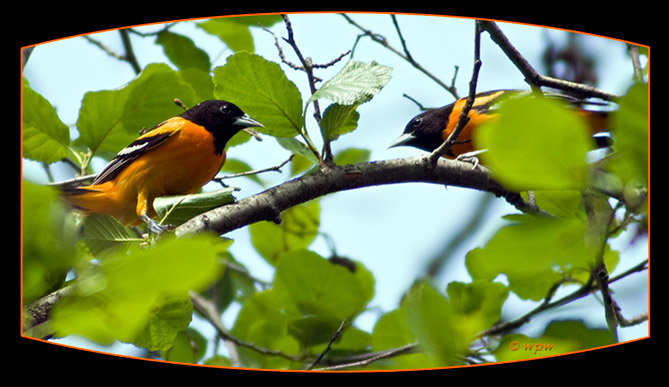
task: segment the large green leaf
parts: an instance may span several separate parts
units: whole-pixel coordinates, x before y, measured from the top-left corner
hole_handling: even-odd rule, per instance
[[[76,126],[81,136],[75,141],[90,148],[93,152],[104,151],[115,154],[137,138],[141,129],[150,129],[161,122],[173,116],[180,114],[184,110],[174,104],[174,99],[178,98],[188,106],[193,106],[202,101],[196,101],[192,86],[180,78],[178,73],[165,64],[151,64],[146,67],[139,76],[120,89],[85,93]]]
[[[58,199],[56,190],[50,187],[41,186],[22,180],[22,294],[24,302],[30,302],[57,288],[65,278],[67,272],[72,266],[76,257],[76,242],[77,230],[71,217],[66,216],[66,212]]]
[[[505,274],[509,282],[509,289],[523,299],[540,300],[547,296],[552,286],[565,279],[587,281],[592,267],[595,263],[597,250],[586,246],[586,238],[587,222],[578,218],[558,218],[530,215],[515,215],[506,217],[512,224],[502,227],[484,247],[471,250],[466,257],[466,266],[472,278],[491,281],[501,274]],[[618,253],[607,248],[605,250],[604,260],[610,273],[617,263]]]
[[[296,311],[298,316],[321,316],[332,317],[340,321],[353,316],[362,311],[371,297],[369,281],[363,280],[343,266],[330,263],[315,253],[305,250],[298,250],[282,255],[277,264],[274,286],[274,290],[285,300],[284,307]],[[364,270],[361,266],[356,270]]]
[[[302,101],[300,93],[295,84],[288,80],[278,64],[268,61],[260,56],[244,52],[239,52],[227,58],[225,65],[215,68],[213,78],[215,86],[214,94],[216,98],[233,102],[252,117],[263,124],[265,128],[254,128],[260,132],[279,137],[292,137],[299,133],[303,123],[302,112]]]
[[[59,118],[55,110],[45,98],[35,91],[26,85],[23,85],[22,114],[22,143],[23,157],[46,163],[52,163],[66,157],[69,153],[68,148],[70,141],[69,129]]]
[[[556,101],[545,98],[527,97],[521,97],[502,101],[499,110],[499,118],[480,127],[474,134],[473,141],[477,149],[488,149],[480,155],[484,163],[490,166],[496,179],[510,189],[517,191],[551,189],[580,189],[585,185],[587,168],[586,153],[594,148],[594,143],[585,124],[580,118]]]
[[[179,69],[196,68],[204,71],[209,72],[211,66],[208,54],[204,51],[196,46],[190,38],[183,35],[172,32],[168,30],[164,30],[157,34],[155,43],[162,46],[165,54]]]
[[[434,289],[424,284],[419,284],[412,289],[403,301],[402,306],[409,331],[424,353],[429,361],[424,367],[446,366],[460,364],[458,357],[466,348],[462,347],[463,338],[459,336],[456,328],[458,324],[457,316],[453,314],[448,300]]]
[[[243,51],[254,52],[254,42],[251,34],[250,27],[259,27],[261,26],[268,27],[283,19],[280,15],[264,15],[260,16],[234,17],[216,18],[195,24],[208,33],[216,36],[234,52]]]
[[[171,304],[168,309],[162,309],[163,313],[159,320],[184,321],[190,318],[190,308],[180,300],[187,299],[189,290],[202,290],[210,285],[220,274],[219,254],[227,248],[228,243],[214,236],[206,234],[187,238],[161,240],[155,247],[147,249],[132,248],[127,252],[108,257],[100,261],[98,274],[75,280],[73,294],[61,300],[52,310],[50,322],[56,337],[60,337],[75,334],[83,336],[99,343],[108,344],[115,340],[134,342],[139,339],[144,343],[148,340],[144,331],[150,323],[155,322],[157,310]],[[168,346],[164,336],[156,337],[157,331],[153,330],[150,341],[163,349]],[[174,337],[174,329],[166,329],[162,334]],[[171,326],[184,326],[179,324],[167,323]],[[175,305],[181,305],[176,312]]]
[[[138,238],[130,234],[128,229],[111,216],[92,213],[86,217],[83,224],[83,241],[86,245],[93,256],[98,257],[105,256],[118,250],[129,247],[130,243],[137,240]]]
[[[251,242],[258,253],[270,264],[275,265],[280,256],[288,251],[299,250],[308,247],[313,241],[317,235],[320,219],[320,209],[318,200],[314,200],[307,203],[295,206],[281,213],[281,224],[265,221],[255,223],[249,226],[249,230],[251,235]]]
[[[202,192],[196,194],[160,197],[154,200],[153,206],[157,213],[163,220],[162,224],[176,226],[200,214],[217,207],[234,202],[235,199],[233,195],[234,189],[230,187],[219,190]]]
[[[271,289],[253,294],[244,304],[237,317],[231,332],[234,336],[248,342],[252,342],[259,347],[275,350],[279,350],[287,354],[299,354],[300,346],[296,339],[287,334],[287,324],[288,318],[277,293]],[[290,362],[284,358],[272,356],[266,356],[250,349],[239,347],[238,352],[240,360],[245,367],[281,369],[289,366]]]
[[[613,158],[612,169],[621,179],[626,184],[631,182],[647,186],[648,174],[648,157],[649,145],[648,86],[643,84],[634,84],[620,101],[620,110],[613,115],[612,123],[615,140],[613,147],[618,154]]]
[[[462,358],[469,350],[471,343],[479,332],[490,327],[500,319],[502,307],[508,295],[508,291],[503,285],[484,281],[475,281],[471,283],[451,282],[446,290],[449,297],[445,297],[426,284],[419,284],[413,288],[403,302],[402,307],[409,332],[423,350],[429,361],[424,367],[435,366],[444,366],[461,364]]]
[[[409,329],[404,309],[396,309],[381,316],[376,322],[372,334],[372,351],[380,351],[403,347],[404,345],[414,344],[416,339]],[[381,365],[389,369],[415,369],[424,368],[430,365],[430,362],[422,352],[419,352],[411,354],[393,357],[384,361]]]
[[[353,60],[350,60],[334,77],[324,83],[310,98],[306,104],[322,98],[328,99],[340,105],[352,105],[366,102],[379,92],[387,83],[391,77],[392,68],[381,65],[373,61],[369,63],[365,63]]]
[[[328,142],[335,140],[340,136],[356,129],[359,117],[359,113],[355,110],[359,104],[347,105],[331,104],[324,112],[320,125],[321,131],[324,141]]]

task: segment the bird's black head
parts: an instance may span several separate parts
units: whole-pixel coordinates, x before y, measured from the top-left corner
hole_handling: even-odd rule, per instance
[[[263,127],[263,125],[250,117],[234,104],[230,102],[219,100],[207,100],[189,109],[179,116],[203,127],[213,134],[215,139],[214,143],[217,153],[221,153],[227,142],[237,133],[241,130],[251,127]]]
[[[410,146],[430,152],[439,147],[443,142],[442,134],[453,106],[451,105],[445,107],[426,111],[412,118],[406,126],[402,135],[392,143],[389,147],[404,146]]]

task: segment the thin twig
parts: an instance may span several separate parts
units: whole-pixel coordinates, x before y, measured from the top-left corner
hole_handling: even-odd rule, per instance
[[[287,15],[282,15],[286,29],[289,37],[284,39],[293,49],[302,65],[303,71],[307,74],[310,91],[312,95],[317,91],[316,84],[318,80],[314,75],[313,70],[313,66],[311,58],[305,58],[302,54],[295,40],[292,25]],[[309,148],[319,161],[319,163],[323,161],[323,158],[309,137],[306,132],[306,128],[301,128],[299,132]],[[313,101],[314,109],[314,117],[319,124],[320,124],[322,118],[318,101]]]
[[[222,338],[235,344],[236,346],[250,349],[264,355],[281,357],[288,360],[298,362],[302,360],[302,356],[298,355],[290,355],[278,350],[274,350],[258,347],[252,343],[247,342],[233,336],[223,326],[215,307],[212,306],[210,301],[195,292],[190,292],[190,297],[196,310],[201,313],[203,317],[211,323]]]
[[[350,24],[356,27],[363,32],[363,36],[368,36],[373,41],[383,46],[409,63],[415,68],[434,81],[454,96],[455,98],[459,98],[457,91],[453,85],[450,86],[446,84],[410,57],[390,45],[384,37],[375,33],[374,32],[363,27],[350,18],[347,14],[341,14]]]
[[[481,29],[480,22],[476,20],[475,25],[474,58],[474,62],[471,80],[469,83],[469,94],[464,106],[459,116],[458,122],[452,133],[448,137],[440,146],[431,153],[430,158],[432,165],[435,165],[437,160],[446,153],[449,148],[455,143],[460,133],[465,127],[469,120],[468,116],[474,102],[474,96],[476,93],[476,89],[479,73],[482,63],[480,59],[480,41]]]
[[[534,317],[539,314],[550,309],[566,304],[586,296],[593,292],[599,290],[594,281],[590,281],[575,291],[553,302],[545,302],[523,315],[513,320],[498,324],[479,333],[479,337],[491,336],[498,335],[516,329],[530,321]],[[607,282],[610,284],[637,272],[647,269],[648,260],[646,260],[613,278]]]
[[[212,179],[212,181],[219,182],[224,179],[240,177],[252,175],[272,171],[281,172],[281,168],[291,161],[295,154],[292,154],[289,158],[278,165],[262,169],[243,172],[227,175],[221,176],[217,176]]]
[[[83,182],[92,180],[98,175],[96,174],[87,174],[89,175],[79,176],[71,179],[55,182],[50,182],[45,185],[59,187],[61,186],[76,185],[77,185]]]
[[[634,74],[634,78],[636,82],[643,82],[643,76],[642,69],[640,61],[639,52],[639,47],[631,44],[627,44],[627,49],[629,54],[632,61],[633,68]]]
[[[332,345],[340,335],[348,319],[343,319],[339,327],[334,333],[330,339],[326,347],[319,355],[315,360],[302,369],[306,370],[310,370],[317,364],[322,360],[326,353],[330,351]]]
[[[415,62],[407,47],[406,42],[403,35],[400,30],[396,15],[392,14],[391,15],[391,19],[394,25],[401,43],[403,49],[405,53],[407,60],[412,63],[416,63]]]
[[[378,352],[365,354],[360,356],[350,358],[345,362],[332,366],[317,369],[317,371],[326,371],[357,367],[364,367],[376,361],[405,354],[409,354],[418,350],[418,344],[408,344],[401,347]]]

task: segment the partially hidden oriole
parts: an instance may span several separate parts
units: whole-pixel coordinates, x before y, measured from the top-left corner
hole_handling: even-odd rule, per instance
[[[468,97],[463,97],[448,105],[435,109],[428,110],[412,118],[405,128],[403,134],[388,147],[410,146],[431,152],[437,149],[449,136],[456,128],[460,115]],[[475,151],[472,141],[472,133],[476,127],[495,118],[497,105],[505,98],[529,94],[529,91],[513,90],[494,90],[476,94],[473,105],[468,115],[469,120],[459,135],[456,141],[443,156],[450,159],[469,154]],[[578,106],[585,101],[560,94],[547,94],[546,97],[557,97],[565,100],[573,106],[576,112],[585,119],[593,134],[608,130],[608,112],[584,109]],[[608,138],[595,138],[598,146],[608,145]]]
[[[136,226],[146,221],[151,232],[160,233],[164,229],[153,219],[157,216],[153,206],[154,198],[162,196],[191,194],[196,192],[216,175],[225,161],[225,145],[236,133],[246,128],[264,126],[243,112],[238,106],[226,101],[208,100],[189,109],[180,115],[162,122],[120,151],[95,178],[91,185],[73,188],[62,188],[63,196],[70,203],[84,212],[110,215],[126,226]]]

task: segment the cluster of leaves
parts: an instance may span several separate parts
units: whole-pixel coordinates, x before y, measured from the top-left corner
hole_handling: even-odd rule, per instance
[[[53,190],[24,181],[23,200],[24,303],[29,303],[59,287],[72,286],[72,292],[54,307],[46,323],[52,336],[81,335],[100,343],[124,341],[159,353],[166,360],[231,366],[231,359],[218,355],[203,359],[210,342],[189,325],[194,310],[188,291],[198,292],[212,301],[220,315],[235,303],[242,306],[229,332],[240,344],[235,361],[245,367],[293,369],[303,367],[328,348],[324,365],[417,343],[419,351],[374,362],[377,369],[420,368],[454,365],[472,361],[505,360],[538,355],[534,352],[509,350],[509,342],[554,342],[551,355],[612,343],[615,337],[607,330],[592,329],[579,322],[553,322],[539,338],[505,334],[499,341],[478,344],[479,334],[498,322],[510,291],[523,300],[541,300],[553,293],[556,284],[589,281],[591,268],[601,260],[611,272],[619,260],[618,253],[608,246],[608,240],[630,223],[646,216],[644,189],[647,185],[647,87],[636,84],[623,99],[614,118],[615,156],[592,165],[586,156],[593,146],[584,125],[565,108],[543,100],[510,100],[500,108],[500,119],[481,131],[476,144],[489,150],[481,156],[496,178],[511,190],[532,191],[538,207],[554,216],[528,214],[508,216],[509,224],[499,230],[485,246],[468,252],[466,262],[472,282],[451,282],[444,293],[429,283],[416,283],[396,309],[383,314],[369,333],[354,326],[374,295],[374,276],[361,263],[338,257],[323,257],[308,249],[319,233],[320,205],[317,199],[282,212],[280,224],[261,222],[248,226],[254,249],[276,270],[272,284],[260,284],[228,250],[230,240],[209,234],[185,238],[162,237],[154,246],[139,246],[140,239],[107,217],[88,216],[79,235],[72,216],[64,216]],[[202,29],[220,36],[231,48],[242,47],[221,66],[211,69],[208,57],[189,38],[164,30],[156,39],[178,71],[165,64],[150,64],[133,80],[120,89],[86,93],[76,125],[80,136],[73,140],[50,103],[24,83],[23,157],[49,164],[70,157],[86,172],[93,156],[108,158],[134,139],[139,131],[180,112],[171,100],[178,97],[187,107],[211,98],[232,100],[265,126],[262,133],[277,138],[279,144],[301,158],[292,173],[302,173],[323,160],[307,130],[305,116],[308,105],[322,98],[331,101],[318,125],[324,145],[357,128],[357,106],[368,101],[390,80],[390,67],[350,60],[306,101],[277,64],[250,52],[253,46],[230,38],[257,22],[236,18],[234,22],[223,19],[197,23]],[[156,202],[158,212],[176,225],[194,214],[233,200],[230,189]],[[615,197],[628,211],[623,219],[608,223],[615,211],[604,192],[620,192]],[[355,148],[339,154],[334,163],[366,160]],[[598,210],[595,218],[586,211],[594,195]],[[232,147],[248,139],[242,133],[230,142]],[[75,279],[62,282],[69,271]],[[278,19],[262,19],[266,25]]]
[[[334,101],[325,111],[320,129],[323,142],[330,142],[355,129],[358,117],[357,106],[370,100],[389,81],[391,69],[374,63],[348,62],[304,104],[297,88],[285,75],[278,64],[252,53],[253,45],[246,40],[249,26],[261,22],[266,25],[276,22],[277,17],[209,20],[197,26],[220,37],[231,48],[240,50],[228,57],[225,65],[211,69],[207,55],[187,37],[165,30],[157,34],[156,43],[164,47],[166,55],[177,68],[161,63],[148,64],[135,79],[118,89],[89,92],[84,95],[76,124],[79,137],[71,139],[68,127],[59,118],[51,103],[30,87],[28,80],[24,79],[23,96],[23,157],[48,165],[68,158],[86,173],[93,157],[109,159],[137,136],[138,132],[182,111],[173,101],[177,97],[186,107],[212,98],[234,101],[249,114],[264,124],[263,133],[276,138],[280,144],[301,157],[299,168],[293,167],[293,173],[307,170],[322,159],[305,127],[304,113],[308,105],[319,99]],[[75,214],[66,215],[57,198],[56,190],[24,180],[24,303],[29,303],[60,287],[71,286],[74,290],[53,308],[46,327],[39,330],[56,337],[78,334],[105,345],[119,339],[153,351],[165,351],[165,358],[189,324],[193,310],[188,298],[188,290],[220,289],[228,296],[216,295],[222,311],[242,294],[237,285],[254,293],[254,283],[224,268],[230,263],[242,267],[226,251],[229,244],[224,238],[208,235],[182,239],[164,237],[154,246],[140,246],[144,240],[109,217],[90,215],[80,222]],[[274,291],[295,295],[294,309],[306,308],[302,320],[291,324],[290,330],[298,337],[299,344],[311,348],[322,340],[313,336],[313,327],[328,326],[331,317],[340,320],[361,312],[373,293],[373,279],[361,268],[354,274],[304,250],[317,234],[319,207],[316,201],[282,213],[283,225],[259,224],[252,227],[252,238],[259,253],[277,267],[277,283],[284,275],[303,275],[302,281],[282,280],[289,285],[295,283],[317,286],[310,292],[273,286]],[[231,188],[181,197],[158,198],[154,206],[165,222],[176,225],[205,210],[234,201]],[[349,149],[334,158],[342,163],[367,159],[364,151]],[[249,321],[235,324],[234,331],[255,331]],[[333,283],[324,301],[320,301],[323,282]],[[229,146],[235,146],[249,138],[242,134],[231,141]],[[325,309],[317,305],[330,304],[333,297],[341,300],[333,308]],[[240,322],[254,306],[252,302],[243,309]],[[300,260],[280,259],[290,251]],[[228,164],[246,168],[245,163],[228,160]],[[74,273],[74,279],[64,283],[67,272]],[[39,214],[52,213],[48,223]],[[324,281],[306,280],[320,275]],[[347,291],[352,297],[341,298]],[[62,227],[63,220],[71,226]]]

